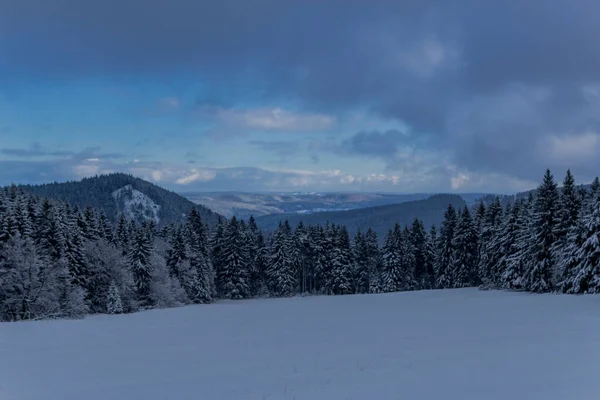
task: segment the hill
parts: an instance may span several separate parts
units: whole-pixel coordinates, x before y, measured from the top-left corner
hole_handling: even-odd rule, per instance
[[[311,297],[238,301],[150,311],[130,315],[96,316],[74,321],[59,320],[0,324],[0,399],[5,400],[62,400],[267,399],[272,400],[393,399],[582,400],[596,399],[599,390],[597,345],[600,326],[597,296],[563,296],[458,289],[366,295]]]
[[[147,220],[153,220],[160,225],[183,222],[191,209],[196,208],[204,220],[211,224],[217,221],[218,214],[203,206],[196,204],[174,192],[162,188],[154,184],[127,174],[119,173],[107,174],[75,181],[37,185],[26,185],[20,186],[26,191],[42,197],[66,201],[81,208],[88,206],[101,210],[111,219],[116,220],[123,214],[126,218],[140,222]]]
[[[329,193],[315,192],[306,193],[300,192],[266,193],[226,192],[208,192],[198,193],[190,192],[181,194],[197,204],[201,204],[228,218],[234,216],[245,219],[252,215],[256,217],[269,214],[298,213],[302,214],[329,211],[340,211],[399,203],[428,198],[431,194],[393,194],[371,193],[351,193],[333,192]]]
[[[456,208],[463,208],[466,204],[464,200],[460,195],[438,194],[425,199],[395,204],[344,211],[326,212],[320,212],[309,214],[279,214],[262,216],[257,218],[257,223],[264,231],[273,231],[280,222],[287,219],[293,227],[301,221],[307,225],[331,223],[345,225],[353,233],[358,229],[365,231],[370,227],[376,232],[381,240],[387,231],[397,222],[404,226],[413,222],[415,218],[421,219],[427,228],[433,225],[439,226],[447,208],[450,203]]]

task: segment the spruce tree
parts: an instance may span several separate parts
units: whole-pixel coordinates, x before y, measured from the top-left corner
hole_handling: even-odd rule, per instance
[[[83,240],[78,230],[75,229],[67,236],[65,246],[65,258],[70,276],[70,282],[83,288],[86,287],[89,275],[89,271],[83,252]]]
[[[296,286],[294,261],[290,256],[293,252],[294,243],[291,229],[287,220],[284,224],[280,224],[276,230],[273,236],[270,248],[270,255],[266,273],[271,293],[276,296],[289,296],[293,295]]]
[[[114,280],[110,282],[109,290],[107,300],[107,310],[108,314],[119,314],[123,313],[123,309],[122,302],[119,290]]]
[[[355,288],[356,293],[369,293],[370,277],[371,273],[369,260],[366,247],[366,240],[359,228],[354,238],[354,243],[352,248],[355,268],[354,274]]]
[[[429,283],[429,279],[427,272],[427,235],[423,223],[419,219],[415,219],[411,227],[410,237],[414,251],[414,258],[415,266],[414,271],[415,289],[424,289],[428,287]]]
[[[333,267],[332,272],[332,283],[331,290],[332,294],[337,295],[350,294],[354,292],[353,277],[353,262],[350,244],[350,238],[347,230],[344,226],[339,229],[336,244],[332,258]]]
[[[250,292],[248,262],[248,256],[244,232],[235,215],[229,222],[224,231],[220,259],[220,269],[217,276],[221,292],[222,298],[239,299],[249,297]]]
[[[577,273],[573,281],[571,292],[576,293],[600,293],[600,191],[596,191],[596,197],[592,211],[586,218],[585,227],[585,239],[577,253],[577,257],[579,261],[577,268]]]
[[[181,280],[181,266],[183,262],[187,259],[187,255],[186,242],[184,238],[183,233],[181,228],[179,228],[171,239],[170,244],[170,248],[167,253],[166,263],[169,271],[169,275],[173,278]],[[192,244],[196,246],[196,243],[192,243]]]
[[[453,243],[457,222],[457,216],[454,207],[450,204],[445,212],[438,240],[438,254],[435,267],[436,283],[436,288],[449,288],[453,286],[452,277],[452,268],[454,256],[453,251]]]
[[[558,218],[558,192],[556,184],[550,170],[547,170],[542,183],[536,193],[533,221],[535,230],[535,242],[532,255],[533,257],[531,268],[528,272],[528,289],[533,292],[540,293],[548,292],[553,290],[553,277],[555,273],[556,262],[552,249],[556,240],[555,229]]]
[[[130,246],[129,259],[130,267],[133,278],[138,299],[141,307],[143,308],[151,306],[150,293],[150,289],[152,278],[152,266],[150,260],[152,249],[151,243],[146,232],[140,228]]]
[[[557,267],[555,271],[557,275],[552,279],[555,281],[560,280],[564,273],[563,267],[567,261],[563,258],[570,258],[570,254],[565,251],[568,246],[569,236],[578,222],[581,208],[582,200],[579,196],[579,192],[575,186],[575,181],[569,169],[563,181],[562,188],[560,192],[559,204],[559,208],[557,212],[557,220],[555,228],[555,242],[552,250],[554,259],[557,263]]]
[[[458,288],[474,286],[476,282],[477,255],[478,247],[476,230],[468,208],[464,207],[458,219],[455,234],[452,240],[453,256],[451,273],[452,277],[452,286]]]
[[[499,261],[499,286],[506,289],[513,290],[519,290],[523,288],[524,284],[525,260],[526,254],[524,253],[527,249],[529,232],[528,225],[528,216],[525,204],[521,201],[517,200],[512,208],[507,207],[504,219],[499,243],[502,249],[502,255]]]
[[[382,250],[382,266],[383,268],[381,276],[381,287],[384,292],[392,292],[397,290],[397,284],[400,280],[401,268],[399,254],[399,248],[400,236],[401,234],[399,225],[396,223],[393,229],[389,230],[385,238],[385,241]]]
[[[368,291],[371,293],[376,293],[381,291],[380,281],[380,277],[382,270],[381,253],[380,253],[378,237],[376,232],[369,228],[364,237],[364,249],[368,265],[369,277],[369,282]]]
[[[435,289],[436,278],[435,267],[436,269],[437,257],[438,242],[437,231],[435,225],[432,225],[426,239],[426,247],[425,260],[426,262],[425,275],[422,280],[423,284],[423,289]]]
[[[497,283],[498,277],[495,270],[498,262],[501,257],[499,250],[499,241],[502,225],[502,207],[499,199],[497,196],[488,208],[481,228],[481,233],[479,238],[478,281],[487,286]]]

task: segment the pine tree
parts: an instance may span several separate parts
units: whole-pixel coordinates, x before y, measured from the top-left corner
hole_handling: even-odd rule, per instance
[[[177,279],[181,280],[181,266],[183,262],[187,259],[187,254],[186,243],[181,229],[178,229],[174,235],[171,239],[166,261],[170,276]]]
[[[114,280],[110,284],[107,300],[107,310],[108,314],[123,314],[123,307],[121,298],[119,290]]]
[[[66,240],[65,247],[65,256],[66,262],[70,276],[70,282],[83,288],[86,287],[89,275],[89,271],[83,252],[83,239],[77,230],[73,230]]]
[[[223,235],[223,242],[221,250],[220,260],[221,268],[218,272],[217,276],[221,292],[221,298],[240,299],[248,297],[250,292],[248,262],[248,256],[244,233],[235,215],[228,223]]]
[[[123,215],[121,215],[119,219],[119,221],[116,236],[116,241],[119,247],[123,249],[126,249],[129,243],[129,232],[128,228],[127,223]]]
[[[477,254],[478,249],[477,234],[469,211],[466,206],[461,213],[457,223],[455,234],[452,240],[453,254],[451,276],[452,274],[452,283],[453,287],[458,288],[474,286],[476,282]]]
[[[137,294],[141,307],[146,307],[151,306],[150,293],[150,287],[152,279],[152,266],[150,262],[150,257],[152,250],[151,244],[146,232],[140,229],[133,240],[129,254],[129,262],[135,285]]]
[[[595,203],[590,214],[587,216],[585,226],[585,238],[577,254],[579,261],[577,268],[577,274],[574,278],[571,291],[574,293],[600,293],[600,191],[597,191]]]
[[[457,222],[457,217],[456,212],[452,205],[449,205],[447,210],[444,215],[444,219],[440,230],[440,234],[438,238],[438,255],[436,259],[435,273],[436,277],[436,288],[451,288],[453,283],[452,281],[453,249],[453,240],[455,233]]]
[[[262,259],[261,255],[264,245],[264,240],[253,216],[251,216],[248,222],[246,233],[246,236],[248,244],[248,263],[249,279],[250,293],[253,297],[259,294],[262,286]]]
[[[398,247],[400,232],[400,226],[396,223],[393,229],[390,229],[385,237],[384,244],[382,250],[382,265],[383,269],[380,277],[381,283],[382,291],[387,292],[392,292],[397,290],[396,286],[396,282],[400,280],[399,276],[400,272],[400,261],[398,255]]]
[[[586,223],[583,212],[567,235],[566,243],[561,255],[558,260],[559,265],[558,268],[561,274],[556,288],[563,293],[575,294],[580,293],[583,288],[580,284],[578,276],[580,272],[581,256],[580,250],[587,236],[587,232]],[[586,208],[582,207],[582,211]]]
[[[536,195],[534,213],[535,242],[532,255],[533,257],[531,269],[528,272],[528,290],[539,293],[548,292],[553,290],[553,277],[555,272],[556,264],[552,251],[556,239],[555,232],[555,227],[557,222],[558,206],[558,192],[556,184],[550,170],[546,170],[542,184],[538,189]]]
[[[377,293],[382,291],[380,283],[381,283],[380,277],[382,270],[381,254],[380,251],[378,238],[376,232],[369,228],[364,237],[364,250],[368,266],[369,278],[369,284],[368,289],[369,293]]]
[[[427,272],[427,234],[422,221],[415,219],[411,227],[410,237],[414,251],[415,267],[414,273],[415,283],[415,289],[426,289],[429,285],[429,279]]]
[[[201,247],[203,242],[195,237],[190,246],[189,262],[190,271],[189,272],[190,277],[181,282],[182,286],[187,289],[188,296],[194,303],[203,304],[207,304],[212,302],[212,294],[214,291],[214,285],[215,273],[209,260],[204,254]]]
[[[525,204],[521,201],[517,201],[512,208],[507,207],[503,224],[499,243],[502,249],[502,255],[499,261],[499,266],[498,270],[500,274],[499,281],[499,286],[511,290],[519,290],[524,287],[525,259],[526,254],[524,253],[528,247],[528,238],[529,234],[528,223],[528,215]]]
[[[293,295],[296,286],[294,260],[290,256],[293,252],[294,243],[292,237],[292,232],[288,222],[279,225],[273,236],[270,248],[270,256],[267,268],[267,276],[271,293],[277,296],[289,296]]]
[[[488,208],[487,207],[485,218],[482,224],[481,230],[481,234],[479,238],[479,252],[478,275],[478,280],[487,286],[497,283],[498,277],[497,272],[495,269],[501,256],[499,252],[499,241],[501,229],[502,215],[502,207],[499,199],[497,196]]]
[[[366,241],[365,237],[359,229],[354,237],[353,254],[355,269],[354,273],[355,289],[355,293],[369,293],[370,277],[371,273],[370,269],[370,265],[366,248]]]
[[[568,246],[569,236],[579,219],[579,214],[582,202],[576,187],[574,178],[569,169],[563,181],[563,186],[560,193],[559,206],[557,213],[557,222],[554,230],[555,236],[555,242],[552,250],[554,259],[557,262],[556,275],[553,279],[554,281],[561,280],[561,277],[564,276],[564,266],[567,262],[564,258],[570,258],[570,254],[565,251]]]
[[[225,224],[221,218],[219,217],[215,228],[210,240],[210,258],[217,277],[215,283],[216,291],[220,298],[222,295],[222,291],[221,284],[219,276],[221,275],[223,267],[222,266],[222,251],[223,247],[224,237]]]
[[[354,286],[352,280],[353,262],[351,253],[349,233],[344,226],[338,232],[335,249],[332,258],[333,263],[332,278],[333,276],[331,290],[332,294],[337,295],[350,294],[354,292]]]
[[[435,225],[432,225],[430,229],[429,233],[426,238],[426,257],[425,259],[426,263],[425,274],[422,280],[423,284],[423,289],[431,289],[435,288],[436,278],[435,267],[436,269],[437,257],[438,242],[437,231]]]
[[[315,293],[326,293],[329,271],[330,273],[330,259],[327,250],[327,243],[328,243],[325,231],[322,226],[316,226],[311,232],[311,243],[313,244],[312,261],[314,264],[314,281],[312,286]]]

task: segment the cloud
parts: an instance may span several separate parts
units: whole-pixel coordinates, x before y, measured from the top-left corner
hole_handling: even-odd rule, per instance
[[[279,162],[284,162],[288,160],[291,156],[297,154],[299,150],[299,145],[297,141],[276,141],[254,140],[246,142],[250,145],[254,147],[263,151],[272,153],[279,157]]]
[[[393,158],[397,152],[401,143],[409,141],[407,135],[397,130],[390,130],[383,132],[378,131],[364,132],[360,132],[343,142],[340,147],[340,151],[350,154],[354,154],[374,157]]]
[[[190,174],[180,178],[174,182],[181,185],[187,185],[196,182],[207,182],[216,178],[216,171],[206,170],[200,170],[192,169]]]
[[[0,153],[9,156],[17,158],[28,158],[51,157],[67,158],[97,160],[101,158],[106,159],[114,159],[123,157],[123,155],[119,153],[104,153],[100,152],[101,148],[96,146],[92,147],[87,147],[78,152],[61,150],[51,150],[45,149],[40,143],[35,142],[28,148],[4,148],[0,149]]]
[[[440,174],[451,166],[489,176],[510,176],[517,180],[536,180],[546,167],[561,168],[567,163],[586,180],[600,168],[600,157],[575,157],[583,136],[600,130],[599,86],[600,78],[600,52],[598,47],[600,2],[589,0],[544,0],[492,2],[435,0],[391,2],[347,0],[289,3],[276,0],[260,0],[246,5],[234,0],[207,3],[190,0],[173,0],[168,5],[140,0],[121,0],[117,6],[111,2],[21,0],[4,3],[0,19],[0,76],[6,76],[7,92],[25,81],[56,79],[119,78],[135,76],[152,80],[168,76],[186,76],[203,84],[198,94],[199,102],[212,112],[213,136],[224,136],[258,130],[297,132],[333,129],[335,116],[360,108],[380,118],[406,123],[413,134],[428,139],[428,149],[418,146],[414,152],[399,144],[396,150],[411,159],[431,158],[430,154],[444,154],[447,163]],[[571,146],[568,157],[556,149],[562,145]],[[293,111],[267,105],[294,104]],[[370,151],[367,143],[357,144],[362,151]],[[391,150],[383,148],[381,157],[389,157]]]
[[[69,151],[48,151],[43,149],[39,143],[34,143],[28,148],[6,148],[0,149],[0,152],[5,155],[23,158],[35,157],[48,156],[58,156],[56,157],[71,156],[76,153]]]
[[[204,105],[199,105],[194,112],[199,116],[213,121],[219,125],[218,130],[238,131],[242,132],[253,131],[301,132],[322,131],[330,129],[336,122],[335,117],[329,115],[314,113],[305,113],[288,110],[279,107],[267,108],[266,107],[238,109],[217,107]]]

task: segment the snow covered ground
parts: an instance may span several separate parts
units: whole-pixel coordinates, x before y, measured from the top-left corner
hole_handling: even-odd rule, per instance
[[[600,391],[600,296],[534,295],[465,289],[370,295],[238,301],[117,316],[97,316],[78,321],[50,321],[0,324],[0,400],[188,400],[295,399],[299,400],[372,399],[545,399],[596,400]]]

